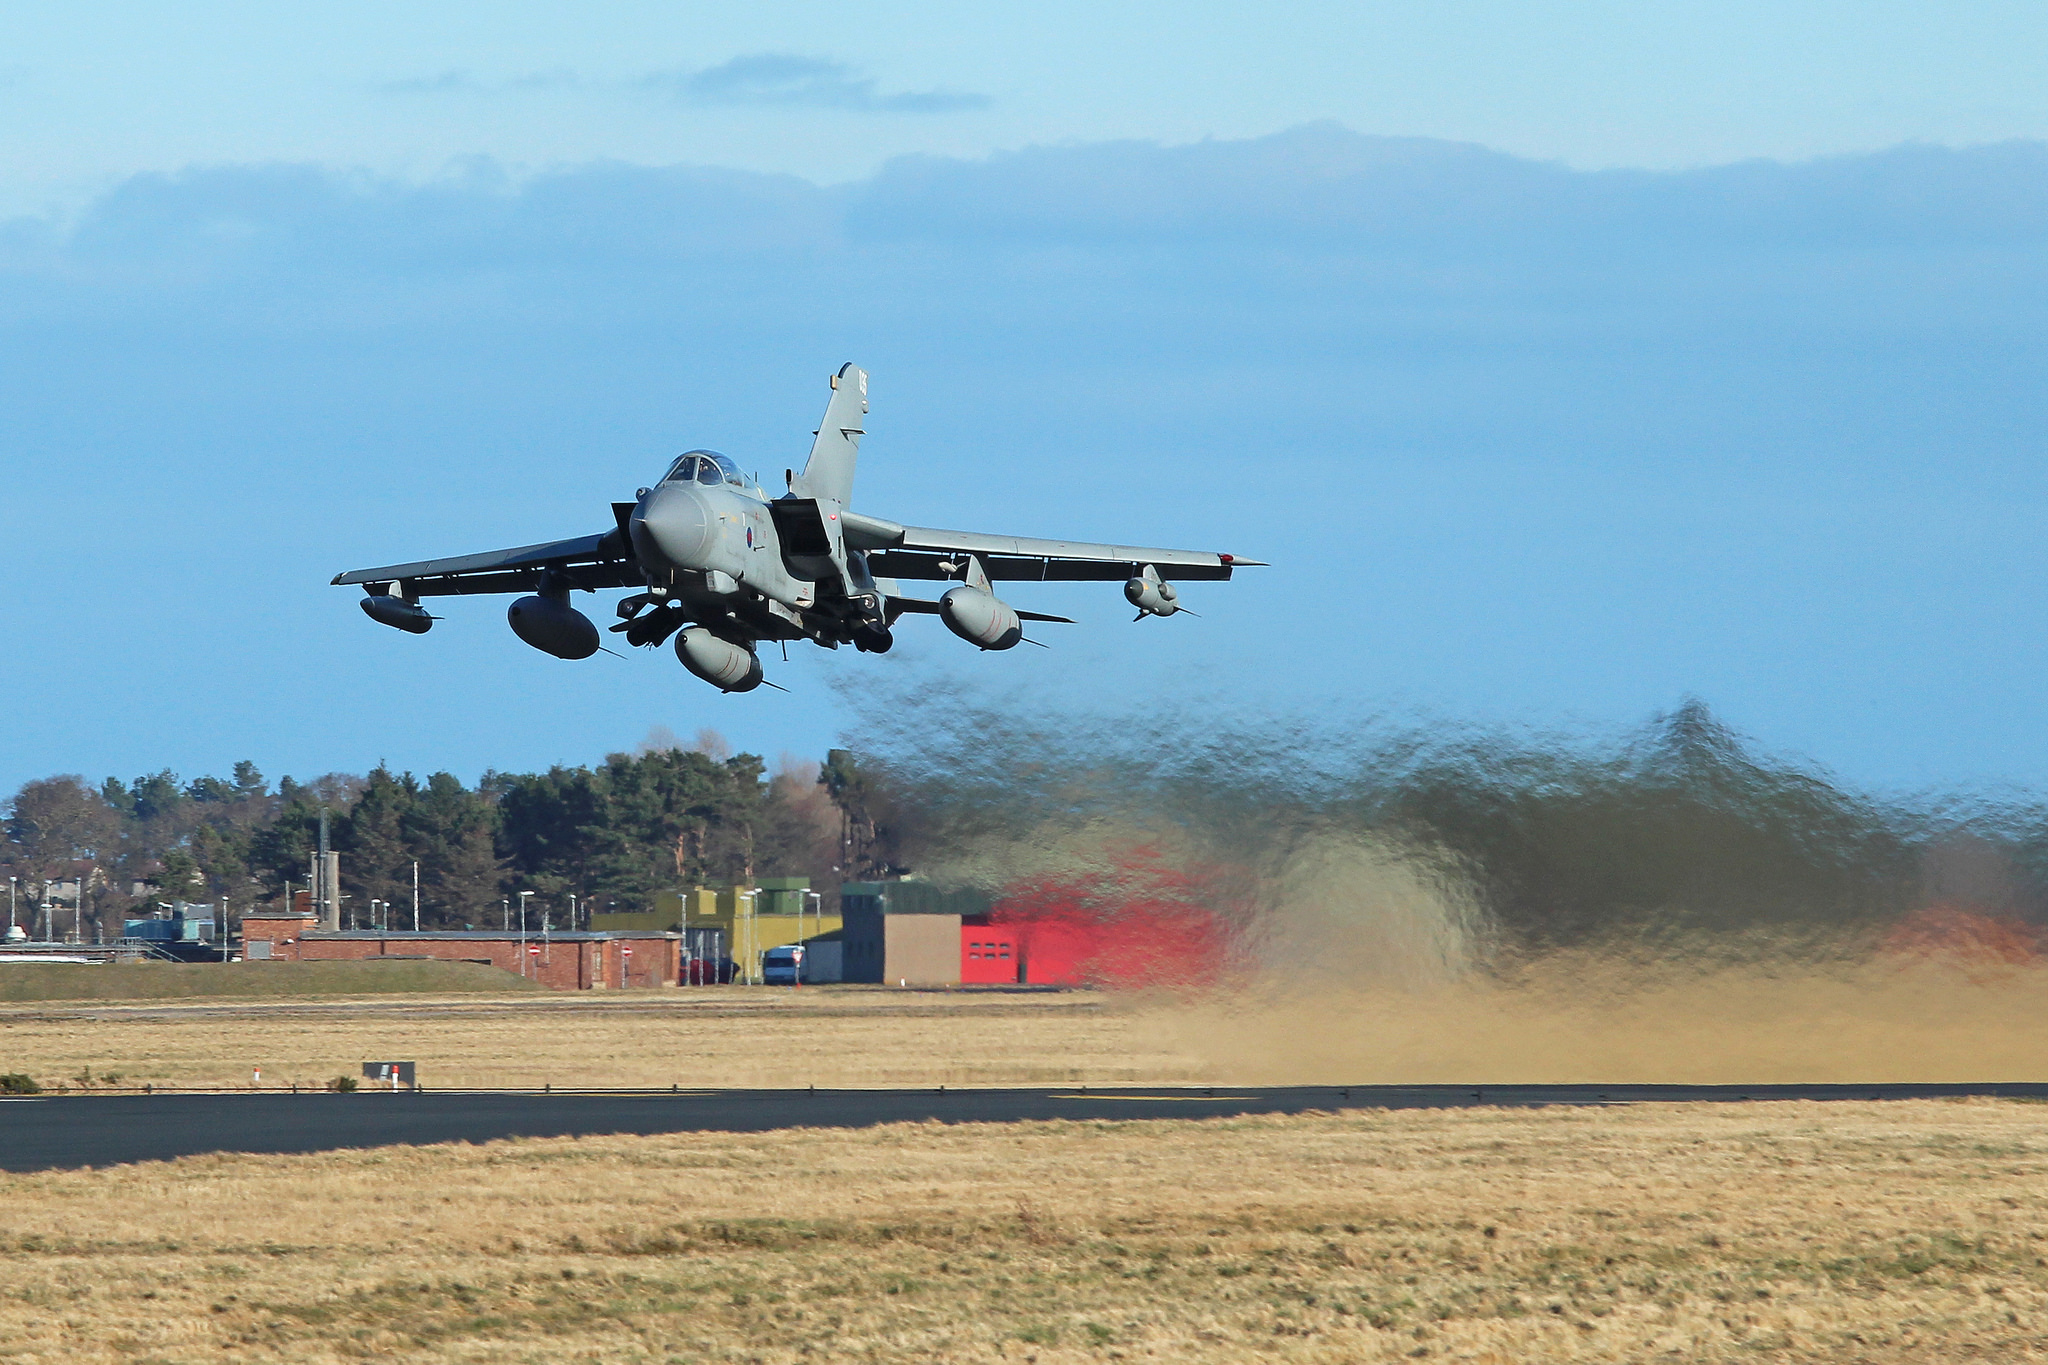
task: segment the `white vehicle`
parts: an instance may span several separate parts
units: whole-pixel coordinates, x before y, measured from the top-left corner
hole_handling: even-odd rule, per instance
[[[786,945],[766,949],[762,956],[762,979],[765,984],[794,986],[800,983],[804,950],[801,945]]]

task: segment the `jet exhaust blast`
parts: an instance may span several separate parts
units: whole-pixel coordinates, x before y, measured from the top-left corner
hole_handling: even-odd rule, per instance
[[[941,596],[939,614],[947,628],[964,640],[986,651],[1012,649],[1022,638],[1021,621],[1012,608],[994,596],[985,572],[977,557],[967,556],[965,582]]]
[[[679,660],[694,675],[727,693],[748,692],[761,685],[764,676],[761,663],[754,651],[724,639],[703,626],[692,626],[676,634],[674,648]]]
[[[508,609],[508,623],[522,641],[541,651],[566,660],[580,660],[595,655],[600,645],[597,628],[586,616],[568,605],[565,591],[559,595],[530,595],[515,600]]]

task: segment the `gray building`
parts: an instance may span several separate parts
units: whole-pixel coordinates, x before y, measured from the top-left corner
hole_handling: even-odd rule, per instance
[[[945,986],[961,982],[961,931],[963,918],[986,915],[991,905],[986,894],[967,888],[947,888],[919,881],[843,883],[841,890],[843,933],[843,978],[846,982]]]

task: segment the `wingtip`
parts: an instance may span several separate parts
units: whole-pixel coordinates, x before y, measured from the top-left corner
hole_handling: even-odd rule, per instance
[[[1245,567],[1270,567],[1267,562],[1254,560],[1247,558],[1219,552],[1218,557],[1223,564],[1232,568]]]

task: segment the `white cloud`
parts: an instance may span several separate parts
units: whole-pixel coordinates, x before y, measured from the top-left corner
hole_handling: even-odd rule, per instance
[[[779,53],[759,53],[739,56],[718,65],[695,71],[648,76],[644,83],[692,103],[739,105],[786,105],[874,113],[937,114],[987,109],[992,101],[983,94],[937,90],[882,93],[874,79],[861,76],[846,64],[826,59]]]

